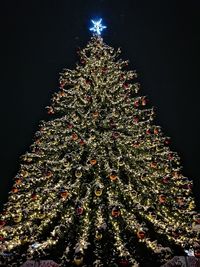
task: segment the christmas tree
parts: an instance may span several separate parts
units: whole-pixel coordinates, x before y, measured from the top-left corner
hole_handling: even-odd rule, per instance
[[[106,45],[100,35],[104,27],[99,20],[91,29],[95,33],[84,49],[78,51],[80,61],[74,70],[64,69],[60,75],[60,90],[53,95],[51,105],[47,107],[50,117],[49,121],[42,121],[29,150],[21,158],[20,168],[14,179],[14,184],[1,214],[0,227],[0,261],[8,266],[20,266],[28,259],[51,259],[63,266],[160,266],[176,255],[185,255],[185,251],[193,249],[196,256],[200,253],[197,248],[200,228],[200,214],[196,211],[192,190],[192,181],[183,175],[179,156],[169,148],[170,138],[164,135],[161,128],[153,123],[155,112],[149,105],[147,97],[138,95],[139,85],[136,72],[127,69],[128,61],[119,59],[120,51]]]

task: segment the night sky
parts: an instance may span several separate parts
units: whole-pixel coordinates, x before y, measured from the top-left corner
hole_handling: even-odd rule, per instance
[[[48,119],[45,108],[49,104],[53,92],[58,91],[58,84],[59,72],[64,68],[74,68],[78,58],[76,53],[77,47],[84,47],[90,39],[91,34],[88,29],[91,18],[102,17],[108,28],[104,31],[103,38],[107,44],[116,48],[121,46],[122,52],[122,59],[130,59],[130,68],[137,70],[138,80],[141,84],[141,90],[139,94],[148,96],[151,105],[156,107],[156,123],[161,126],[165,134],[171,137],[171,149],[178,152],[180,157],[184,175],[190,177],[194,182],[193,190],[198,207],[200,208],[200,159],[199,155],[200,147],[200,108],[199,66],[200,62],[200,1],[179,1],[169,0],[165,1],[133,0],[50,0],[46,1],[26,0],[19,0],[13,1],[5,0],[0,3],[1,30],[0,43],[1,86],[0,97],[1,101],[0,110],[1,129],[0,134],[0,195],[1,205],[6,202],[7,196],[13,182],[13,178],[19,168],[19,157],[27,151],[32,143],[34,134],[38,128],[39,121]]]

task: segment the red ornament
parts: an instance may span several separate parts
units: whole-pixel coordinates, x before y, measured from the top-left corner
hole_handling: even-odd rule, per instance
[[[140,145],[139,141],[134,141],[132,144],[132,146],[136,148],[140,146]]]
[[[136,116],[135,115],[133,119],[135,123],[138,123],[139,122],[139,118]]]
[[[35,193],[34,192],[31,196],[32,201],[33,200],[36,200],[37,198],[37,194]]]
[[[139,100],[136,100],[134,103],[134,107],[139,107]]]
[[[67,126],[67,128],[72,129],[73,128],[73,124],[69,123]]]
[[[0,241],[3,241],[4,239],[3,235],[0,235]]]
[[[22,180],[21,182],[21,179],[17,178],[15,181],[17,185],[21,184]]]
[[[168,138],[166,139],[165,139],[164,143],[165,145],[169,145],[170,143],[170,139]]]
[[[87,102],[92,101],[92,96],[90,95],[86,95],[86,100],[89,101]]]
[[[64,81],[60,81],[60,88],[63,88],[65,84],[65,82]]]
[[[47,171],[45,171],[44,176],[47,178],[49,178],[53,176],[53,173],[49,170]]]
[[[121,74],[119,79],[122,80],[126,79],[124,78],[126,77],[122,74]]]
[[[78,135],[75,133],[73,133],[71,138],[72,138],[73,141],[76,141],[78,139]]]
[[[112,216],[116,218],[120,216],[120,209],[118,207],[114,207],[112,210]]]
[[[87,80],[86,78],[85,83],[89,85],[90,83],[91,85],[91,82],[88,78]]]
[[[166,201],[166,196],[163,194],[162,193],[159,197],[159,203],[164,204]]]
[[[167,177],[163,177],[162,181],[164,185],[165,184],[169,183],[169,177],[165,176]]]
[[[84,65],[86,62],[83,58],[82,60],[81,58],[80,63]]]
[[[147,100],[148,99],[144,98],[142,100],[142,106],[145,106],[147,104]]]
[[[144,239],[146,237],[146,233],[142,230],[139,230],[137,233],[137,237],[140,239]]]
[[[153,169],[157,168],[157,163],[155,162],[151,162],[150,165],[150,167],[155,168]]]
[[[81,206],[77,207],[76,211],[77,215],[82,215],[84,210],[83,207],[79,207]]]
[[[115,139],[117,139],[119,137],[119,133],[117,132],[113,132],[112,134],[112,138]]]
[[[194,255],[196,258],[200,258],[200,246],[194,249]]]
[[[18,192],[18,188],[14,187],[13,186],[12,191],[13,193],[17,193]]]
[[[129,84],[128,83],[124,83],[123,86],[124,90],[125,89],[129,88]]]
[[[147,129],[146,132],[146,134],[151,134],[151,130],[149,129]]]
[[[171,160],[173,159],[173,154],[171,153],[168,154],[168,159]]]
[[[64,91],[60,91],[59,94],[59,96],[64,97],[65,96],[65,92]]]
[[[54,114],[54,111],[52,107],[48,107],[48,112],[47,112],[49,115]]]
[[[85,142],[82,138],[79,142],[79,143],[81,146],[86,144],[85,143]]]
[[[0,220],[0,228],[2,228],[6,223],[4,220]]]
[[[159,132],[158,128],[155,128],[154,130],[154,134],[156,134],[156,136]]]
[[[68,196],[68,192],[63,190],[63,191],[60,192],[60,195],[62,199],[66,199]]]
[[[106,73],[107,72],[107,68],[105,67],[103,67],[102,70],[103,73]]]
[[[125,259],[123,259],[119,261],[119,266],[121,267],[125,267],[129,266],[129,261]]]

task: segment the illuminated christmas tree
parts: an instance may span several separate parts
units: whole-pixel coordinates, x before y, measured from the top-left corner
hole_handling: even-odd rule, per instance
[[[195,249],[198,244],[200,225],[200,214],[196,211],[192,190],[192,181],[183,175],[178,154],[169,149],[170,139],[163,134],[161,127],[154,125],[154,108],[149,107],[147,96],[138,96],[139,85],[136,72],[127,70],[128,61],[119,59],[120,51],[106,45],[100,35],[104,27],[99,20],[93,26],[94,35],[84,49],[78,51],[80,62],[74,70],[64,69],[60,76],[60,90],[53,95],[51,106],[47,107],[50,117],[49,121],[42,121],[29,151],[22,156],[20,168],[14,179],[14,184],[1,215],[0,228],[0,260],[10,266],[19,266],[28,259],[51,259],[63,266],[160,266],[175,255],[185,255],[185,250],[193,250],[197,257],[199,250]]]

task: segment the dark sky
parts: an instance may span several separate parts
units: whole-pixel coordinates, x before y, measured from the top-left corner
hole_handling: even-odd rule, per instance
[[[200,125],[199,121],[200,111],[199,75],[200,53],[200,1],[179,1],[169,0],[165,1],[133,0],[50,0],[46,1],[26,0],[19,0],[13,1],[5,0],[0,2],[1,31],[0,42],[1,88],[0,97],[1,101],[0,110],[1,129],[0,134],[0,167],[0,194],[1,206],[6,200],[7,194],[11,187],[13,178],[19,167],[19,156],[25,153],[31,144],[35,132],[38,128],[39,121],[47,118],[45,107],[49,104],[52,93],[58,90],[58,81],[59,73],[63,67],[74,68],[77,59],[76,50],[78,46],[84,47],[90,38],[89,26],[91,18],[102,17],[108,28],[103,35],[105,42],[114,47],[121,47],[123,58],[131,61],[130,67],[137,70],[142,87],[140,94],[149,96],[150,104],[156,107],[157,118],[156,123],[161,125],[165,134],[171,137],[171,149],[179,153],[183,167],[183,173],[194,181],[194,191],[196,202],[200,208],[200,165],[199,161],[200,143]]]

